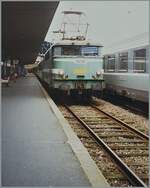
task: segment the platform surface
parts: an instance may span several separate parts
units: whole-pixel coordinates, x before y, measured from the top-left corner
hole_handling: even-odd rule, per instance
[[[16,83],[11,84],[11,86],[2,88],[2,186],[69,186],[90,187],[90,184],[83,171],[77,158],[73,152],[70,146],[67,142],[67,138],[54,114],[50,108],[35,77],[19,78]]]

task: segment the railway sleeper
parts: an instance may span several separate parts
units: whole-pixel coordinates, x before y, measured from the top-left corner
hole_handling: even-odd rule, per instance
[[[107,179],[119,179],[126,180],[126,177],[121,174],[115,173],[115,175],[113,171],[112,173],[110,172],[103,172],[103,174],[106,178],[107,176]],[[139,177],[141,177],[141,179],[147,180],[148,176],[144,174],[143,174]]]
[[[70,120],[73,120],[74,118],[68,115],[64,115],[64,118],[66,118]]]
[[[84,121],[86,124],[95,126],[98,125],[104,125],[99,121],[93,121],[95,122],[91,121],[88,121],[84,120]]]
[[[95,132],[99,132],[97,131],[102,132],[113,132],[111,131],[116,132],[117,130],[117,134],[118,133],[124,132],[124,130],[120,130],[108,129],[109,130],[105,129],[93,128],[94,133]]]
[[[122,130],[122,127],[116,126],[110,126],[103,124],[99,125],[101,126],[97,125],[99,126],[99,129],[117,129],[117,131],[120,130]]]
[[[108,141],[104,141],[108,144],[111,143],[109,144],[116,143],[121,143],[119,144],[126,143],[136,143],[145,144],[149,143],[146,141],[136,140],[131,140],[133,141],[129,140],[124,141],[114,140],[106,140]]]
[[[99,120],[103,119],[103,116],[98,116],[100,115],[96,116],[80,116],[80,118],[85,119],[91,121],[92,120],[99,119]]]
[[[78,134],[76,135],[80,138],[89,138],[89,135]]]
[[[118,146],[120,145],[116,146],[114,146],[108,145],[112,148],[111,149],[116,150],[120,149],[118,150],[128,150],[126,149],[130,150],[128,149],[133,149],[137,150],[137,148],[140,148],[140,150],[148,150],[148,147],[144,146],[140,145],[142,146],[138,146],[132,145],[133,146],[129,145],[124,145]]]
[[[134,163],[127,163],[128,166],[132,166],[135,167],[133,166],[137,167],[141,167],[144,168],[142,167],[147,168],[150,166],[148,164],[144,164]]]
[[[102,126],[103,124],[108,125],[117,125],[115,126],[119,125],[117,123],[112,121],[111,123],[109,119],[108,121],[101,121]]]
[[[100,124],[99,126],[99,124],[97,125],[98,124],[92,125],[89,124],[89,127],[92,128],[98,128],[103,130],[104,129],[118,129],[116,130],[121,129],[121,127],[113,126],[108,126]]]
[[[120,157],[140,157],[138,156],[142,157],[146,157],[144,156],[148,157],[149,155],[149,153],[147,152],[145,153],[118,153],[116,154]],[[117,151],[116,150],[116,152],[117,152]]]
[[[138,136],[126,134],[122,134],[118,133],[120,134],[114,133],[110,134],[106,134],[104,135],[102,134],[98,134],[98,136],[103,138],[112,137],[118,137],[118,139],[125,138],[133,138],[133,140],[136,136],[138,139]]]

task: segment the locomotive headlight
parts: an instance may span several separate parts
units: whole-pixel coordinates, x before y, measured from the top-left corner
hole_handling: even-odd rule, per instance
[[[99,69],[96,73],[96,74],[97,77],[101,76],[104,72],[104,70],[102,68],[100,71]]]
[[[100,70],[99,72],[98,70],[96,73],[97,76],[100,76],[101,74]]]
[[[63,76],[64,74],[64,70],[60,70],[59,73],[60,76]]]

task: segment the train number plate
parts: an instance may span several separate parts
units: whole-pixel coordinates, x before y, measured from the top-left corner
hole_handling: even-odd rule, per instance
[[[77,68],[73,70],[74,74],[79,75],[84,75],[87,71],[87,69],[85,68]]]

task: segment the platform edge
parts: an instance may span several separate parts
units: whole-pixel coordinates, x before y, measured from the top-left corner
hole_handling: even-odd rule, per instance
[[[101,188],[110,187],[110,186],[105,178],[93,160],[90,156],[87,150],[83,145],[70,126],[68,122],[63,116],[56,105],[50,97],[47,92],[43,87],[39,81],[39,85],[48,103],[50,108],[53,112],[58,120],[63,129],[68,139],[68,143],[70,144],[72,149],[80,163],[83,170],[88,179],[91,184],[93,188]]]

